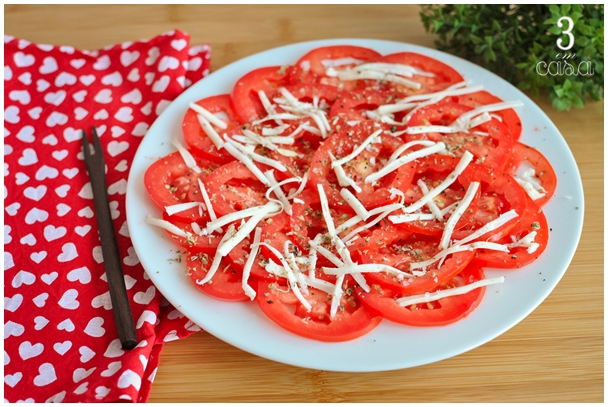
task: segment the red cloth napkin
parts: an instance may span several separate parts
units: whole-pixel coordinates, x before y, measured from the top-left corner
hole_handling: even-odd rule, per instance
[[[210,50],[207,45],[189,47],[189,35],[175,30],[150,40],[121,44],[90,52],[77,50],[70,46],[39,45],[5,35],[4,190],[5,204],[4,247],[4,363],[5,401],[76,402],[146,401],[155,375],[163,342],[183,337],[200,329],[166,302],[144,272],[130,241],[125,212],[125,193],[129,166],[140,142],[155,119],[184,88],[208,74]],[[107,182],[111,209],[139,344],[133,351],[122,351],[114,323],[95,218],[91,187],[82,154],[80,129],[90,130],[93,125],[97,126],[107,165]]]

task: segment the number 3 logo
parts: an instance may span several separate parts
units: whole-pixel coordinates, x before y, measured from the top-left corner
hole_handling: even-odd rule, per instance
[[[565,20],[569,23],[568,28],[562,31],[562,35],[565,34],[569,37],[569,41],[567,46],[562,46],[562,38],[557,39],[557,45],[560,49],[564,50],[568,50],[572,48],[574,44],[574,36],[571,31],[572,31],[574,25],[573,20],[569,17],[565,16],[560,18],[557,22],[558,27],[562,28],[563,26],[562,20]]]

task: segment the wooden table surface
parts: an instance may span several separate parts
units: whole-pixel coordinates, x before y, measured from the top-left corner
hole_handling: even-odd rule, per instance
[[[186,339],[166,344],[150,398],[152,402],[426,402],[602,402],[604,393],[603,262],[604,233],[603,188],[604,147],[603,103],[590,103],[586,108],[558,113],[543,99],[535,99],[557,126],[567,141],[578,163],[583,180],[586,204],[584,229],[578,250],[570,267],[552,294],[526,319],[496,339],[476,349],[451,359],[420,367],[388,372],[355,374],[318,371],[293,367],[266,360],[235,348],[206,333],[198,333]],[[235,6],[227,5],[89,6],[5,5],[5,33],[35,42],[68,45],[91,50],[115,43],[152,37],[162,32],[179,29],[190,34],[192,44],[207,43],[212,46],[212,70],[257,52],[290,43],[325,38],[367,38],[399,41],[433,47],[433,38],[423,30],[417,6],[398,5],[378,6]]]

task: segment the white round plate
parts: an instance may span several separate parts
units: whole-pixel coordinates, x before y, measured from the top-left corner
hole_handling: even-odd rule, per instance
[[[496,338],[527,316],[549,295],[567,269],[575,252],[580,236],[583,222],[584,204],[581,178],[571,151],[556,127],[538,106],[508,82],[480,67],[457,57],[424,47],[390,41],[352,39],[335,39],[294,44],[266,51],[240,60],[214,72],[185,91],[159,116],[143,140],[131,166],[127,188],[126,207],[130,235],[140,261],[153,282],[170,303],[207,332],[230,344],[253,354],[279,362],[302,367],[332,371],[356,372],[400,369],[431,363],[461,354]],[[540,150],[553,165],[558,177],[558,185],[554,196],[544,209],[551,231],[547,249],[539,259],[529,266],[514,270],[487,270],[486,277],[506,276],[505,284],[489,287],[481,304],[471,315],[449,326],[424,328],[402,326],[385,320],[372,332],[358,339],[340,343],[325,343],[300,337],[283,330],[264,316],[255,303],[229,303],[213,299],[200,292],[185,275],[185,264],[168,261],[177,257],[179,249],[163,231],[144,222],[148,214],[161,218],[161,212],[148,197],[143,184],[143,173],[155,160],[175,150],[170,142],[175,136],[182,139],[181,124],[189,103],[211,95],[230,93],[232,86],[240,77],[254,68],[273,65],[293,64],[309,50],[323,46],[342,44],[356,45],[370,48],[384,54],[407,51],[420,53],[437,59],[453,67],[474,84],[482,84],[485,89],[506,101],[521,100],[526,106],[517,109],[523,124],[522,142]]]

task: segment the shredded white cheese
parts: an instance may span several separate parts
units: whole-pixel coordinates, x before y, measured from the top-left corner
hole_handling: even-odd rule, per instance
[[[196,163],[196,161],[192,155],[177,139],[173,139],[172,142],[173,146],[178,150],[186,165],[188,167],[200,174],[202,171]]]
[[[162,228],[178,236],[186,238],[188,237],[187,233],[181,229],[169,222],[162,219],[155,218],[150,215],[148,215],[146,219],[146,223],[155,226]]]
[[[396,303],[400,306],[404,307],[421,303],[426,303],[448,297],[465,294],[478,288],[491,285],[504,283],[506,277],[502,276],[500,277],[481,280],[463,286],[437,291],[432,293],[428,293],[404,297],[397,299]]]
[[[479,182],[471,182],[464,196],[461,201],[459,201],[457,209],[454,211],[446,223],[442,236],[440,240],[439,248],[444,249],[448,248],[450,241],[451,236],[457,223],[465,212],[471,203],[480,185]]]
[[[191,102],[189,105],[190,109],[194,110],[198,114],[204,117],[210,123],[221,129],[225,130],[227,128],[227,124],[216,116],[201,106],[197,104]]]
[[[256,295],[256,291],[248,284],[248,280],[252,267],[257,255],[259,248],[259,244],[261,240],[261,234],[262,228],[257,227],[255,231],[253,244],[252,242],[251,246],[251,250],[248,257],[243,270],[242,287],[246,295],[252,300],[254,300]]]
[[[442,141],[425,148],[408,153],[390,162],[378,171],[367,176],[364,183],[372,183],[392,172],[396,170],[402,166],[419,158],[425,157],[445,150],[446,146]]]

